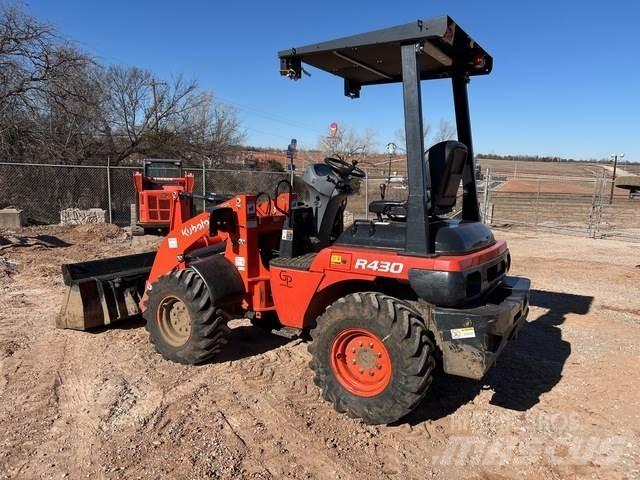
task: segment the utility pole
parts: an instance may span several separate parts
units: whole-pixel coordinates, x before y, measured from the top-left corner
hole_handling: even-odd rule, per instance
[[[387,144],[388,164],[388,176],[387,180],[390,184],[391,178],[391,167],[392,159],[395,154],[397,147],[395,143],[391,142]]]
[[[380,184],[380,195],[381,199],[385,200],[386,189],[387,185],[391,185],[391,167],[392,159],[395,154],[397,149],[397,145],[393,142],[389,142],[386,147],[388,158],[388,167],[387,178],[386,183]]]
[[[291,141],[287,148],[287,153],[286,153],[288,160],[289,158],[289,163],[288,167],[290,171],[290,183],[293,188],[294,181],[294,175],[295,165],[294,161],[296,157],[297,149],[297,139],[291,139]]]
[[[614,163],[613,168],[612,181],[610,193],[610,197],[609,204],[613,204],[613,198],[615,186],[616,172],[617,168],[617,164],[618,158],[623,159],[624,157],[624,153],[619,153],[621,154],[611,154],[610,157],[613,161]]]
[[[153,107],[155,122],[155,129],[158,130],[159,122],[158,112],[157,95],[156,87],[159,85],[167,85],[167,83],[165,82],[157,82],[154,78],[150,83],[151,88],[152,86],[153,100]]]

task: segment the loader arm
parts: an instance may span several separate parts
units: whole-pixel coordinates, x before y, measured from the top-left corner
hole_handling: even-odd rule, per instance
[[[185,268],[189,255],[197,252],[212,253],[219,245],[219,251],[223,251],[226,241],[219,235],[209,236],[209,212],[202,212],[183,223],[172,220],[172,225],[176,225],[161,242],[157,250],[155,259],[146,283],[145,293],[140,303],[141,310],[144,311],[144,304],[147,296],[147,292],[158,278],[175,270]],[[179,207],[172,210],[176,216],[181,217]]]

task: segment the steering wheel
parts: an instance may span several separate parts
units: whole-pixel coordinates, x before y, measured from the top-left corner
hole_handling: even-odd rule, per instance
[[[327,165],[335,172],[339,175],[345,177],[350,176],[358,178],[363,178],[367,175],[363,170],[356,166],[358,161],[353,161],[351,164],[339,158],[332,157],[328,157],[324,159],[324,163]]]

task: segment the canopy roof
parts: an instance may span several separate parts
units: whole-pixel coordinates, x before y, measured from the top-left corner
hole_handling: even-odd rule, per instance
[[[353,84],[368,85],[402,82],[402,71],[400,45],[415,43],[421,45],[420,68],[421,79],[430,79],[451,77],[456,73],[462,73],[466,75],[483,75],[491,72],[493,61],[491,56],[470,37],[448,16],[425,20],[420,20],[416,22],[282,51],[278,54],[281,60],[281,74],[297,79],[302,75],[302,62],[341,77]]]

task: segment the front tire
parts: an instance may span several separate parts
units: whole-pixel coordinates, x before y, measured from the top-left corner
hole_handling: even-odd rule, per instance
[[[150,334],[150,341],[165,359],[184,364],[198,364],[211,360],[227,342],[229,330],[225,313],[214,305],[214,299],[210,298],[209,291],[200,276],[189,268],[172,272],[159,278],[152,286],[143,316],[146,321],[146,327]]]
[[[308,346],[312,357],[310,365],[315,374],[313,382],[321,388],[324,399],[332,403],[337,411],[359,418],[370,424],[390,423],[398,420],[412,411],[424,397],[432,380],[432,375],[435,365],[434,353],[435,349],[423,320],[417,312],[406,303],[398,299],[377,292],[367,292],[348,295],[337,300],[318,318],[317,327],[311,331],[312,343]]]

